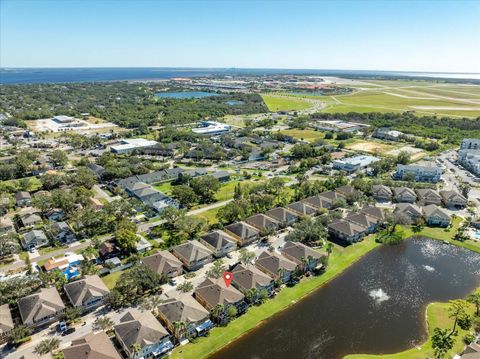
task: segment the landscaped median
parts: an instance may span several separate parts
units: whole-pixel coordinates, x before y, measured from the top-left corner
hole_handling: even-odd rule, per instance
[[[293,287],[286,287],[279,292],[276,297],[259,306],[250,307],[247,313],[231,322],[225,327],[217,327],[212,329],[208,337],[201,338],[195,343],[190,343],[184,346],[177,347],[173,352],[171,358],[194,359],[198,359],[207,357],[257,326],[263,321],[294,304],[300,299],[334,278],[371,250],[379,246],[374,240],[374,236],[370,235],[361,242],[345,248],[335,246],[334,250],[330,256],[328,268],[324,274],[317,276],[303,279],[300,283]]]
[[[366,358],[373,359],[417,359],[434,358],[434,353],[432,347],[431,337],[435,328],[450,329],[453,325],[453,319],[448,317],[448,303],[432,303],[427,306],[426,313],[429,339],[424,343],[421,346],[412,348],[405,351],[393,354],[377,355],[355,354],[344,357],[344,359],[362,359]],[[447,353],[446,358],[453,356],[453,354],[462,352],[465,345],[462,339],[469,332],[457,327],[458,333],[455,343],[452,349]],[[474,307],[472,304],[469,308],[469,314],[474,314]]]

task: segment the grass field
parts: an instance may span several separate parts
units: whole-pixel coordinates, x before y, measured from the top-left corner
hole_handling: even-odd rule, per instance
[[[117,271],[119,272],[112,273],[105,276],[101,277],[107,288],[112,289],[114,288],[116,283],[120,277],[123,272],[124,274],[124,271]]]
[[[393,112],[414,111],[419,115],[433,115],[474,118],[480,116],[480,86],[472,85],[450,84],[432,81],[400,80],[385,81],[379,80],[365,80],[363,85],[359,84],[351,87],[358,89],[354,93],[343,95],[327,96],[315,96],[321,101],[327,106],[320,112],[358,112],[362,113],[369,112]],[[306,95],[305,98],[315,98],[314,95]]]
[[[205,219],[208,223],[209,225],[213,225],[218,223],[217,214],[221,207],[217,207],[217,208],[210,209],[199,214],[195,215],[195,217]]]
[[[380,141],[375,141],[357,141],[346,145],[346,148],[358,151],[361,151],[373,154],[384,155],[391,151],[398,149],[401,145],[385,143]]]
[[[170,358],[179,359],[198,359],[207,357],[248,331],[259,325],[262,321],[267,319],[276,313],[290,306],[322,285],[330,281],[341,273],[352,264],[378,245],[371,236],[361,242],[346,248],[335,246],[330,258],[328,270],[322,275],[304,279],[297,286],[290,288],[285,288],[274,298],[269,300],[261,306],[250,307],[247,313],[235,320],[229,323],[227,327],[216,327],[212,329],[208,337],[200,338],[197,343],[187,345],[175,348]]]
[[[295,139],[300,140],[304,140],[309,142],[313,142],[318,139],[323,139],[324,137],[324,132],[323,132],[312,130],[286,129],[288,130],[283,130],[279,131],[279,132],[288,136],[292,136]]]
[[[313,107],[312,103],[303,99],[293,96],[289,96],[269,94],[262,94],[262,97],[269,110],[273,112],[280,111],[287,111],[304,110]]]

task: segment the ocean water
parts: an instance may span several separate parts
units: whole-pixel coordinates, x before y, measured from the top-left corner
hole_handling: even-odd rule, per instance
[[[192,77],[216,75],[257,75],[262,76],[278,74],[313,75],[348,77],[387,77],[420,78],[469,79],[480,82],[480,73],[439,73],[417,72],[372,71],[348,70],[320,70],[298,69],[248,69],[226,68],[113,68],[0,68],[0,84],[56,83],[79,82],[123,81],[144,80],[158,80],[179,77]]]

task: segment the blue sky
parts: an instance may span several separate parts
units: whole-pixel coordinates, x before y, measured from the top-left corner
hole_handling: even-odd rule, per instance
[[[480,0],[462,1],[273,1],[228,1],[80,0],[58,0],[54,1],[34,0],[0,0],[0,67],[231,67],[383,70],[480,72]]]

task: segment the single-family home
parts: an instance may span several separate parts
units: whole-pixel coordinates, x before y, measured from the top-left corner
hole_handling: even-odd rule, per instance
[[[297,213],[301,216],[313,216],[317,214],[318,210],[314,207],[302,201],[298,201],[290,204],[286,206],[287,208],[288,209],[293,211]]]
[[[13,222],[11,218],[5,215],[0,217],[0,234],[5,233],[12,231],[16,230],[15,229]]]
[[[372,233],[376,231],[379,225],[379,220],[364,213],[350,213],[343,219],[345,220],[363,227],[365,228],[366,234],[368,234]]]
[[[152,249],[153,245],[146,239],[142,236],[138,234],[137,235],[138,240],[135,246],[135,249],[137,253],[144,253]]]
[[[23,227],[27,228],[43,223],[43,222],[41,218],[38,214],[34,213],[27,213],[25,214],[20,216],[20,221]]]
[[[225,227],[224,230],[234,238],[235,238],[239,246],[243,246],[247,245],[260,238],[260,231],[248,224],[244,222],[235,222]]]
[[[422,218],[422,211],[417,205],[408,203],[400,203],[395,206],[394,214],[398,216],[403,216],[407,222],[411,224],[416,223]]]
[[[255,266],[276,280],[279,279],[284,283],[288,283],[292,279],[294,271],[299,267],[297,263],[276,252],[263,251],[258,257],[255,263]]]
[[[82,338],[73,340],[70,346],[62,350],[64,359],[121,359],[120,353],[118,353],[108,335],[104,332],[100,332],[96,334],[90,333]]]
[[[278,207],[273,209],[269,210],[265,213],[268,217],[272,218],[277,221],[283,226],[289,226],[293,224],[299,220],[299,215],[294,212],[293,211],[286,208],[280,207]]]
[[[426,206],[431,204],[440,205],[441,205],[442,201],[442,198],[438,192],[432,189],[417,189],[416,192],[418,200],[418,205],[422,206]]]
[[[213,254],[216,258],[220,258],[235,250],[237,247],[237,243],[235,238],[220,230],[215,230],[205,235],[200,238],[200,242],[206,246]]]
[[[349,243],[354,243],[360,241],[366,232],[366,228],[362,226],[343,219],[341,219],[336,221],[329,224],[328,229],[329,233],[335,238],[342,240]]]
[[[457,192],[452,190],[444,190],[439,192],[442,198],[442,200],[444,204],[447,208],[457,209],[464,208],[467,206],[467,200],[464,196]]]
[[[103,242],[102,242],[99,247],[99,253],[102,259],[104,260],[119,256],[121,254],[121,250],[116,244],[114,240],[108,240]]]
[[[272,218],[269,217],[264,214],[255,214],[245,219],[245,222],[254,227],[260,231],[274,231],[279,229],[280,225],[280,223]]]
[[[189,271],[195,271],[199,269],[205,265],[213,260],[212,252],[205,246],[195,239],[179,245],[173,247],[172,252],[183,264],[185,268]]]
[[[347,198],[350,196],[358,196],[362,194],[363,193],[357,190],[352,186],[348,185],[344,185],[346,186],[341,186],[335,189],[335,191],[338,194]]]
[[[63,220],[66,218],[66,214],[64,210],[59,208],[55,208],[50,210],[45,213],[45,217],[50,221],[54,221],[54,222]]]
[[[58,319],[62,314],[65,309],[65,305],[63,303],[59,293],[55,287],[48,288],[42,288],[36,293],[29,295],[18,300],[18,305],[20,314],[23,324],[30,326],[42,326],[50,323]]]
[[[434,204],[430,204],[430,205],[423,207],[423,213],[425,218],[425,222],[429,225],[434,226],[448,227],[451,222],[451,218],[449,213],[444,209]]]
[[[222,171],[217,171],[211,174],[210,175],[215,178],[219,181],[222,182],[226,182],[230,180],[230,173],[224,170],[220,170]]]
[[[132,308],[120,319],[120,323],[114,326],[114,330],[116,338],[127,355],[127,357],[132,359],[147,358],[151,357],[155,358],[159,358],[166,354],[173,349],[173,345],[170,339],[168,332],[155,317],[150,311],[142,311]],[[133,350],[137,346],[139,350]]]
[[[51,230],[54,240],[66,243],[70,243],[76,240],[76,237],[69,225],[65,222],[56,222],[51,225]]]
[[[301,202],[317,209],[317,210],[324,209],[330,209],[332,206],[332,200],[326,198],[319,195],[315,195],[304,199]]]
[[[220,314],[218,319],[221,324],[228,320],[228,316],[227,311],[230,306],[235,306],[237,310],[237,314],[243,314],[248,308],[244,295],[232,285],[227,286],[223,278],[214,279],[212,278],[207,278],[195,289],[194,294],[195,299],[209,311],[219,305],[223,306],[224,310],[222,314]]]
[[[180,341],[187,337],[193,337],[205,335],[213,326],[213,324],[210,319],[210,312],[206,309],[194,298],[188,294],[184,294],[177,297],[167,299],[157,307],[159,319],[174,336]],[[185,323],[186,327],[181,330],[175,325],[180,322]]]
[[[321,193],[320,192],[319,196],[325,198],[333,203],[334,202],[338,200],[344,199],[347,197],[341,193],[334,191],[326,191]]]
[[[25,233],[21,239],[21,243],[23,248],[27,250],[29,250],[33,248],[38,248],[43,246],[48,245],[49,241],[45,234],[42,230],[32,230],[30,231]]]
[[[391,201],[393,195],[392,191],[388,186],[382,185],[373,185],[372,188],[372,194],[376,201],[381,202],[387,202]]]
[[[141,263],[146,266],[159,275],[163,275],[169,278],[173,278],[179,276],[183,273],[182,262],[176,257],[167,250],[163,250],[150,256],[145,257],[141,259]]]
[[[104,304],[110,291],[106,286],[102,279],[97,275],[86,275],[82,279],[68,283],[64,286],[64,290],[72,306],[78,308],[82,308],[87,311]]]
[[[395,187],[394,189],[393,187],[394,198],[397,203],[416,203],[417,197],[413,189],[406,187]]]
[[[265,291],[266,296],[271,296],[274,288],[274,282],[273,278],[268,275],[258,268],[251,264],[245,264],[239,263],[233,268],[231,272],[233,276],[232,284],[245,295],[248,292],[253,289],[255,289],[257,294],[253,300],[255,303],[260,297],[260,291]]]
[[[327,256],[325,252],[322,253],[311,248],[302,243],[298,242],[287,241],[280,250],[283,255],[287,258],[298,264],[303,271],[312,271],[316,269],[320,269],[323,265],[323,261]]]
[[[15,194],[15,198],[17,207],[24,207],[30,204],[32,199],[30,193],[25,191],[20,191]]]
[[[386,219],[385,211],[381,208],[374,206],[365,205],[360,211],[360,213],[366,214],[370,217],[374,218],[381,224],[385,223]]]
[[[50,272],[57,269],[61,271],[65,276],[69,280],[76,277],[80,276],[80,265],[84,259],[83,255],[71,252],[67,252],[62,256],[57,257],[53,257],[43,264],[43,268],[46,272]]]
[[[9,332],[14,328],[14,324],[9,306],[8,304],[2,304],[4,305],[0,305],[0,344],[4,343]]]

